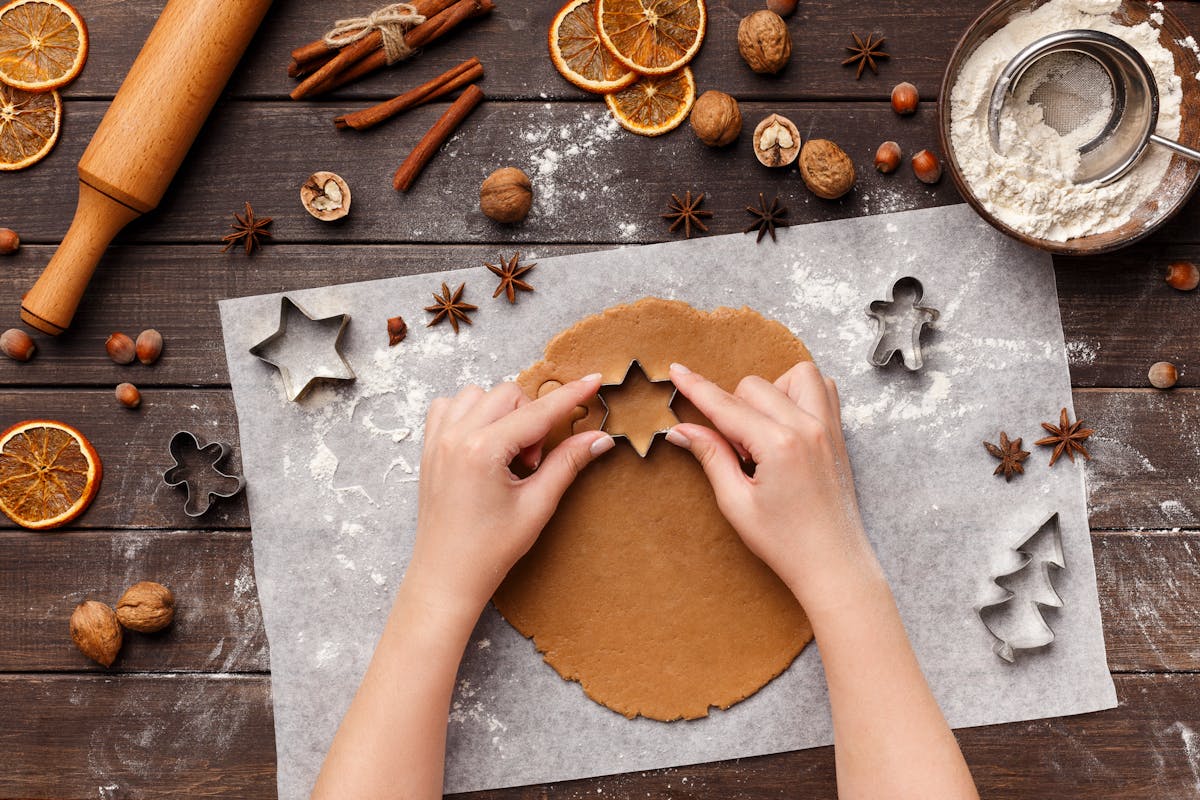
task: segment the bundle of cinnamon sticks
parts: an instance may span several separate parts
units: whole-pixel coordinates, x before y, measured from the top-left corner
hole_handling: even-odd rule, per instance
[[[289,76],[302,79],[300,84],[291,92],[292,99],[298,100],[329,92],[379,70],[388,64],[382,33],[378,30],[372,30],[361,38],[339,49],[331,46],[322,38],[292,50],[292,60],[288,68]],[[440,38],[466,20],[488,13],[494,9],[493,0],[412,0],[412,8],[426,20],[404,32],[404,45],[413,51],[428,45]]]

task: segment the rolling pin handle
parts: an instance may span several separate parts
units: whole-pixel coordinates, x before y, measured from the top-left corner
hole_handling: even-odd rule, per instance
[[[70,324],[90,279],[110,242],[118,232],[141,213],[80,181],[79,200],[75,216],[61,244],[38,280],[22,300],[21,319],[33,328],[51,335],[62,334]]]

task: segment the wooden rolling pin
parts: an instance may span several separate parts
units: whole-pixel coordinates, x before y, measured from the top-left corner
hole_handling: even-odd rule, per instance
[[[112,239],[128,223],[157,206],[200,129],[268,9],[271,0],[169,0],[78,164],[79,198],[75,217],[62,243],[36,283],[22,300],[21,319],[36,329],[55,335],[67,330],[93,272]]]

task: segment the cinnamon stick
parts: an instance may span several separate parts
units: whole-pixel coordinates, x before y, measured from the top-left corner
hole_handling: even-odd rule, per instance
[[[477,85],[472,84],[456,99],[412,150],[397,170],[393,179],[393,186],[398,191],[407,192],[423,169],[440,148],[453,134],[458,127],[483,99],[484,95]]]
[[[341,53],[318,71],[304,80],[291,94],[292,99],[299,99],[333,90],[387,66],[387,57],[382,48],[382,37],[377,30],[370,35],[342,49]],[[435,0],[443,8],[427,18],[426,22],[413,28],[405,34],[405,43],[414,50],[431,43],[452,30],[466,19],[488,13],[496,7],[491,0]],[[358,45],[354,52],[347,52]]]
[[[321,55],[302,61],[293,58],[288,66],[287,73],[290,78],[302,78],[316,71],[335,57],[338,51],[331,48]]]
[[[482,78],[484,73],[483,68],[478,58],[473,57],[424,84],[387,101],[365,109],[337,117],[333,121],[338,129],[366,130],[406,111],[434,100]]]

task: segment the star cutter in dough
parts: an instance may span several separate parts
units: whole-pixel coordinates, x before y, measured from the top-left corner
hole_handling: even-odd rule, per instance
[[[261,360],[277,368],[282,378],[285,394],[290,402],[299,400],[319,381],[353,381],[356,377],[341,351],[342,337],[351,319],[348,314],[334,315],[319,319],[315,318],[287,296],[282,296],[279,323],[276,331],[250,348],[249,352]],[[333,327],[329,323],[336,322],[338,327],[331,343],[324,341],[318,345],[311,342],[303,360],[292,363],[281,361],[273,352],[276,344],[286,340],[289,335],[289,317],[295,315],[302,317],[304,326]],[[331,348],[336,361],[330,360],[331,366],[324,369],[304,366],[308,364],[320,363],[324,348]],[[296,376],[307,376],[301,384]],[[310,341],[316,337],[309,336]]]
[[[995,602],[976,607],[976,613],[985,627],[995,640],[992,651],[1008,664],[1014,663],[1016,650],[1032,650],[1046,647],[1054,641],[1055,634],[1042,615],[1042,608],[1064,608],[1064,603],[1052,580],[1052,575],[1066,568],[1058,512],[1054,512],[1032,533],[1020,541],[1013,549],[1022,557],[1018,567],[993,579],[994,584],[1005,590],[1005,597]],[[1001,582],[1007,578],[1013,578],[1030,569],[1040,592],[1030,597],[1031,591],[1018,592]],[[1026,604],[1024,617],[1016,626],[1007,624],[1007,614],[1016,612],[1022,603]],[[1035,547],[1035,540],[1043,538],[1046,542]]]
[[[640,361],[635,358],[629,364],[621,379],[617,382],[601,384],[597,397],[604,412],[599,429],[608,432],[606,427],[611,413],[608,403],[604,398],[604,392],[605,388],[623,387],[628,381],[635,367],[645,381],[650,384],[671,383],[669,379],[654,380],[649,377]],[[654,442],[659,436],[665,433],[671,428],[667,427],[654,431],[644,449],[639,449],[627,433],[609,433],[615,439],[623,439],[629,442],[639,457],[645,458]],[[678,424],[678,419],[671,408],[678,394],[678,389],[672,384],[673,390],[665,407]]]
[[[165,485],[173,487],[183,486],[186,493],[184,513],[190,517],[199,517],[206,513],[217,499],[231,498],[243,490],[245,483],[245,476],[226,473],[218,467],[230,454],[231,448],[228,443],[217,441],[201,446],[198,438],[191,432],[182,430],[175,433],[169,443],[169,451],[174,463],[162,475]],[[208,485],[214,479],[222,484],[225,488],[214,488]],[[205,473],[210,477],[209,481],[202,482],[197,473]]]
[[[886,300],[874,300],[867,308],[866,314],[876,320],[877,334],[869,356],[869,362],[875,367],[886,367],[898,352],[905,367],[912,372],[922,369],[923,361],[920,340],[923,329],[936,321],[940,315],[936,309],[920,305],[924,292],[921,282],[911,275],[897,279],[888,291]],[[911,303],[896,302],[895,298],[898,291],[912,295]]]

